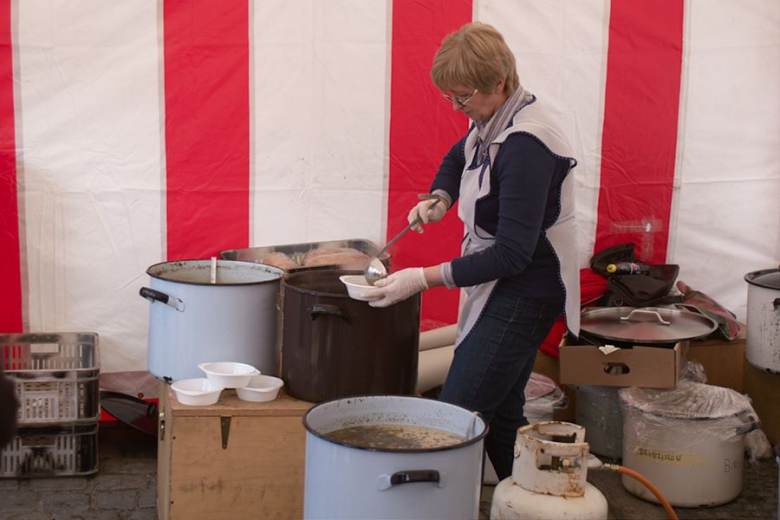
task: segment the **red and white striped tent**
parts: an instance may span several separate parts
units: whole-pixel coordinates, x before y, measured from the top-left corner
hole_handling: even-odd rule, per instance
[[[207,258],[226,249],[361,237],[380,243],[400,230],[417,193],[426,192],[441,157],[466,129],[469,122],[438,94],[428,76],[432,57],[443,36],[473,19],[497,26],[515,53],[523,86],[555,105],[575,151],[581,263],[584,267],[593,252],[617,243],[636,242],[638,256],[647,262],[680,264],[680,279],[711,296],[745,320],[748,271],[776,267],[780,261],[780,2],[774,0],[106,0],[0,0],[0,331],[94,331],[100,333],[103,372],[146,370],[148,303],[137,295],[150,265],[167,260]],[[454,214],[421,236],[406,236],[393,251],[395,267],[429,265],[455,257],[463,228]],[[424,294],[424,318],[429,326],[455,322],[459,292],[436,289]]]

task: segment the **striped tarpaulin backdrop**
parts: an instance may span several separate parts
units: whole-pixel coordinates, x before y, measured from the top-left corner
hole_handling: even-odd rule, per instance
[[[11,5],[10,0],[0,0],[0,253],[0,329],[11,332],[22,331],[22,304],[21,267],[17,191],[16,144],[14,106],[14,86]]]
[[[584,266],[595,250],[624,241],[635,241],[644,260],[680,264],[680,279],[715,298],[744,320],[746,304],[744,273],[780,264],[780,7],[776,0],[525,0],[325,0],[161,0],[154,2],[0,0],[0,332],[89,330],[100,333],[104,372],[145,370],[149,303],[137,295],[150,265],[172,259],[205,258],[225,249],[351,238],[384,242],[402,228],[418,193],[426,192],[441,158],[469,124],[442,99],[429,80],[430,60],[443,36],[471,19],[496,25],[514,50],[523,86],[556,106],[579,163],[575,171],[580,239],[579,263]],[[434,264],[456,256],[463,230],[453,211],[441,223],[401,240],[393,251],[393,268]],[[459,292],[436,289],[423,295],[425,327],[456,320]]]

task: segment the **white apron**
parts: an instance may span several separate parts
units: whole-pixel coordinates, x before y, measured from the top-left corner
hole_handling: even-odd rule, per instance
[[[474,223],[476,201],[490,193],[490,169],[500,146],[509,135],[518,132],[529,133],[541,140],[555,155],[569,160],[572,169],[576,164],[567,141],[545,109],[538,100],[520,109],[513,119],[512,125],[495,139],[489,147],[489,160],[473,169],[469,169],[477,149],[477,131],[472,131],[467,138],[465,148],[466,166],[461,178],[458,215],[465,225],[466,233],[462,245],[462,256],[483,250],[493,245],[495,238]],[[573,176],[567,174],[561,186],[560,213],[553,225],[541,231],[541,238],[547,237],[559,262],[559,275],[565,290],[565,303],[564,312],[568,330],[575,335],[579,335],[580,311],[580,299],[579,268],[577,262],[577,236],[574,209]],[[463,288],[466,294],[458,323],[455,347],[459,346],[476,324],[497,282],[495,280],[475,286]],[[479,181],[481,172],[483,181],[481,187]]]

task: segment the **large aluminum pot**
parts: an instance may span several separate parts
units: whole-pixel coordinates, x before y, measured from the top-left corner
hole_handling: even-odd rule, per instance
[[[770,269],[748,273],[745,278],[749,285],[748,289],[747,332],[746,359],[754,366],[776,373],[780,373],[780,269]]]
[[[656,485],[671,505],[683,507],[704,507],[724,504],[736,498],[742,489],[745,435],[760,425],[747,397],[731,389],[681,380],[674,390],[662,390],[630,387],[621,389],[619,393],[624,414],[623,466],[636,471]],[[624,474],[622,482],[627,491],[643,499],[654,502],[659,501],[645,486]]]
[[[264,374],[278,375],[277,334],[278,298],[283,271],[277,268],[256,263],[220,260],[215,263],[216,282],[211,283],[212,263],[209,259],[159,263],[148,268],[147,273],[151,278],[150,287],[141,287],[140,294],[151,301],[148,340],[148,368],[154,376],[167,382],[205,376],[198,368],[198,363],[223,361],[241,362],[253,365]]]
[[[621,387],[614,387],[583,385],[575,386],[576,394],[576,423],[585,427],[586,432],[585,439],[589,446],[590,452],[614,460],[621,459],[623,454],[623,417],[618,394]]]
[[[315,403],[352,395],[381,394],[411,394],[415,391],[418,371],[418,354],[421,299],[419,294],[386,308],[372,308],[367,302],[351,299],[339,277],[349,271],[326,269],[289,274],[283,282],[283,313],[282,376],[289,394],[299,399]]]
[[[305,415],[303,421],[306,432],[304,518],[309,519],[474,519],[478,518],[483,458],[483,440],[489,428],[480,415],[454,405],[434,400],[402,396],[363,396],[330,401],[311,408]],[[349,427],[386,425],[431,428],[463,436],[462,440],[435,447],[425,448],[415,444],[406,449],[368,447],[359,443],[328,438],[327,434]]]

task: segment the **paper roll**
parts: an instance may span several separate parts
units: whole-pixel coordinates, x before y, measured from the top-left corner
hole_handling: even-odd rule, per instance
[[[454,345],[450,345],[437,348],[433,348],[419,353],[418,365],[417,393],[423,393],[443,384],[445,380],[454,356]]]
[[[454,345],[457,331],[457,324],[450,325],[440,328],[427,331],[420,333],[419,344],[419,349],[421,352],[450,345]]]

